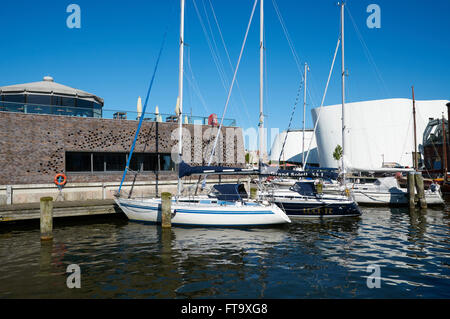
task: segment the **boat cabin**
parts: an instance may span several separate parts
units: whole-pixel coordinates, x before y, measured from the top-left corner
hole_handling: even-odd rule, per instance
[[[304,196],[315,196],[317,192],[316,191],[315,186],[313,181],[302,181],[300,182],[296,182],[290,189]]]
[[[243,184],[216,184],[218,185],[214,185],[213,189],[210,194],[210,196],[215,197],[219,200],[228,201],[237,201],[248,198],[248,195]]]

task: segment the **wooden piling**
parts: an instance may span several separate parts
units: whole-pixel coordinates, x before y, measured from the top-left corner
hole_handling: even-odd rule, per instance
[[[162,211],[161,220],[161,224],[162,228],[170,228],[171,226],[171,217],[172,213],[171,212],[171,208],[172,194],[168,192],[163,192],[161,195],[161,207]]]
[[[422,209],[426,209],[427,207],[426,198],[425,200],[424,184],[423,177],[421,172],[416,172],[415,175],[415,185],[417,189],[419,204],[420,202],[420,208]]]
[[[250,198],[252,199],[256,199],[257,197],[257,188],[251,187],[250,190]]]
[[[45,241],[46,240],[52,240],[53,238],[52,232],[53,228],[53,198],[51,197],[44,197],[40,198],[40,228],[41,240]]]
[[[316,188],[318,194],[322,194],[323,192],[323,186],[322,182],[318,182],[320,183],[317,183]]]
[[[413,172],[409,172],[407,176],[407,184],[408,194],[409,204],[409,208],[412,209],[415,207],[415,173]]]

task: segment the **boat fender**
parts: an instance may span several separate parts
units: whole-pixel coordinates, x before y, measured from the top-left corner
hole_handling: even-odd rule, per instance
[[[67,178],[65,174],[61,173],[60,173],[56,175],[55,175],[54,179],[54,183],[58,186],[62,186],[66,184],[67,180]]]

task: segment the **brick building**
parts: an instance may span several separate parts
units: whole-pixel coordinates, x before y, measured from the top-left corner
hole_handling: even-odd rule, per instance
[[[120,181],[138,124],[138,120],[127,120],[117,112],[112,119],[102,118],[103,100],[91,94],[54,83],[52,78],[47,77],[44,81],[21,85],[0,88],[0,185],[37,184],[52,183],[55,175],[59,173],[66,173],[69,183],[112,182]],[[172,151],[176,151],[178,123],[172,117],[162,118],[157,116],[144,121],[139,135],[130,167],[134,171],[141,171],[136,177],[137,181],[158,179],[163,180],[176,179],[175,165],[171,156]],[[217,129],[208,125],[184,124],[184,159],[195,165],[201,165],[203,159],[208,160]],[[237,127],[223,127],[223,137],[218,145],[219,157],[216,162],[222,165],[241,166],[245,163],[242,130]],[[134,174],[128,172],[127,181],[134,180]]]

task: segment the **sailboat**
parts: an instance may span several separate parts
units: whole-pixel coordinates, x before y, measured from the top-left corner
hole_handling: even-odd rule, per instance
[[[172,225],[199,226],[218,226],[222,227],[231,226],[249,226],[268,225],[290,223],[289,217],[277,206],[268,202],[254,201],[250,201],[242,197],[237,200],[229,200],[218,198],[205,198],[204,196],[182,197],[181,192],[182,188],[181,179],[185,174],[186,164],[182,160],[183,85],[183,63],[184,31],[184,8],[185,0],[181,0],[180,52],[179,77],[179,110],[178,119],[179,129],[178,158],[181,162],[178,166],[178,179],[177,196],[172,200],[171,205],[172,216],[171,221]],[[118,197],[114,198],[117,204],[130,220],[141,222],[161,223],[162,210],[161,205],[162,203],[160,198],[136,199]],[[194,168],[210,174],[216,170],[205,167],[202,168]],[[232,169],[226,168],[227,174]]]
[[[280,186],[280,179],[275,183],[279,184],[272,188],[263,187],[260,196],[276,204],[285,211],[288,216],[305,218],[316,217],[327,217],[360,216],[361,212],[358,205],[347,190],[346,195],[336,194],[325,194],[322,192],[323,182],[323,178],[332,175],[333,179],[337,178],[336,173],[324,170],[309,170],[297,171],[274,169],[266,167],[261,170],[261,174],[266,174],[272,176],[282,177]],[[344,41],[343,26],[343,5],[342,3],[341,14],[341,19],[342,69],[344,69],[344,56],[343,45]],[[344,128],[345,128],[344,115],[344,79],[342,79],[343,145],[345,141]],[[306,92],[306,76],[308,69],[305,63],[304,86]],[[306,104],[306,93],[304,95],[304,111]],[[285,177],[296,178],[297,180],[287,179]],[[305,163],[304,154],[303,156],[303,166]],[[345,174],[344,160],[343,162],[344,174]],[[304,140],[303,142],[303,155],[304,153]]]
[[[345,146],[346,142],[345,104],[345,98],[344,81],[345,77],[344,60],[344,9],[345,3],[341,3],[341,35],[342,39],[341,43],[342,49],[342,145],[343,149],[342,162],[342,174],[343,185],[338,186],[334,184],[324,185],[324,193],[331,194],[339,192],[343,190],[348,190],[357,203],[363,205],[380,205],[405,206],[409,205],[409,197],[407,189],[401,186],[395,176],[384,177],[375,179],[368,183],[363,182],[364,178],[353,177],[351,182],[347,180],[346,159],[348,150]],[[439,189],[439,185],[434,184],[429,189],[425,190],[425,199],[428,205],[445,205]],[[350,167],[347,169],[354,172],[374,172],[393,173],[413,171],[412,169],[389,168],[369,169]],[[415,148],[414,164],[414,168],[418,169],[417,158],[417,151]],[[414,124],[415,122],[415,109],[414,88],[413,90],[413,106]],[[417,144],[415,133],[414,136],[414,148]]]

